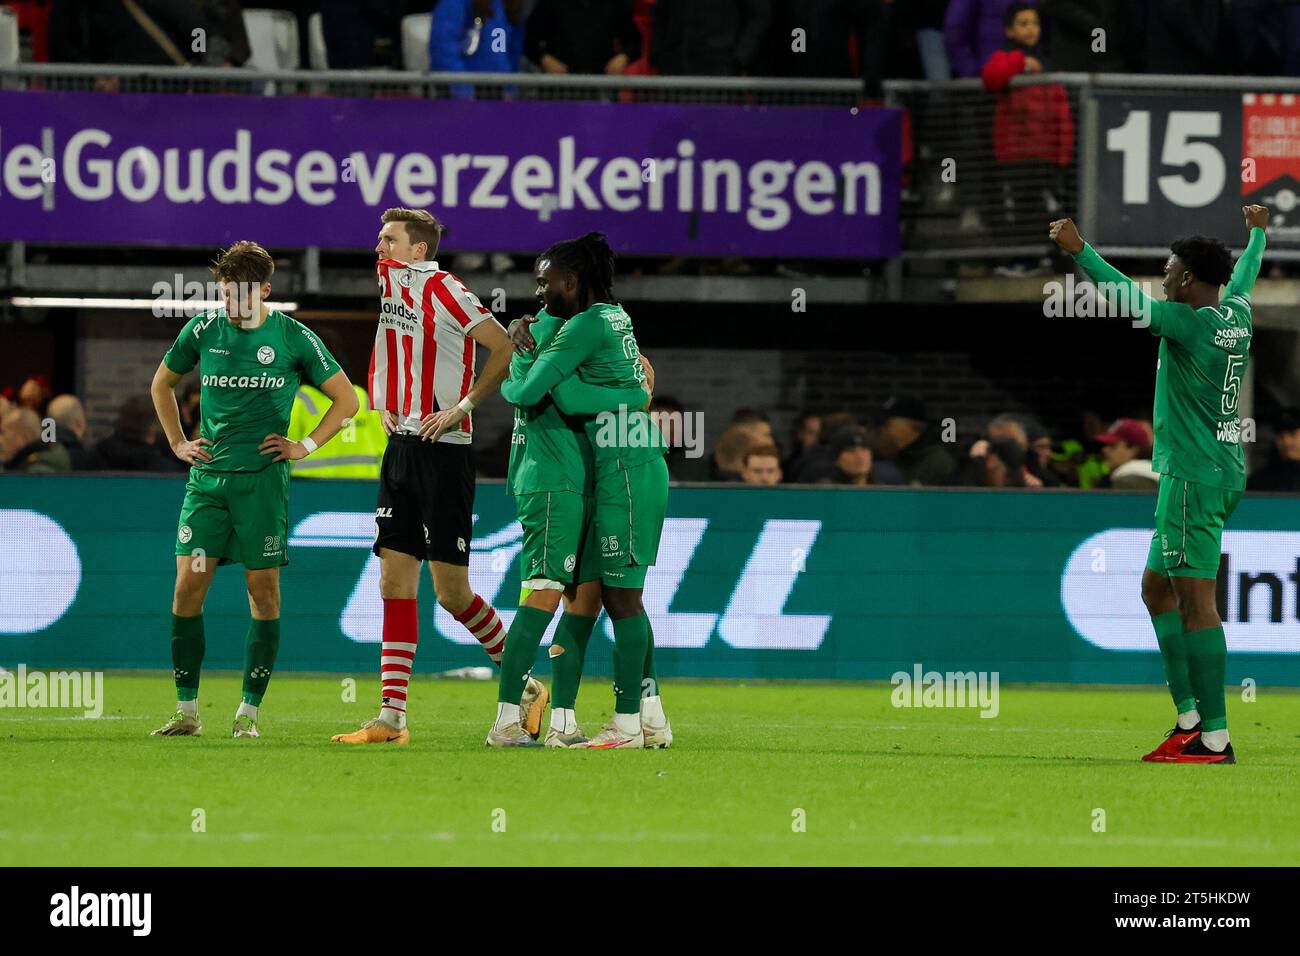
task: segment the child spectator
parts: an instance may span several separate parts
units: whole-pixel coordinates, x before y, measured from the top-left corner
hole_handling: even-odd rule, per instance
[[[999,96],[994,113],[993,142],[994,157],[1003,174],[1002,190],[1008,222],[1024,228],[1041,229],[1041,222],[1050,220],[1060,207],[1061,171],[1070,165],[1074,155],[1074,126],[1067,92],[1059,85],[1038,85],[1009,89],[1011,78],[1022,73],[1042,73],[1048,69],[1039,46],[1041,27],[1037,10],[1026,3],[1014,3],[1007,9],[1005,20],[1006,43],[991,55],[981,72],[985,87]]]

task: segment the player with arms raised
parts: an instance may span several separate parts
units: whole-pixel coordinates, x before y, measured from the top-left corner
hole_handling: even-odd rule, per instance
[[[179,709],[154,736],[200,736],[203,728],[197,711],[200,670],[205,648],[203,605],[218,564],[243,563],[252,621],[247,634],[242,697],[231,734],[235,737],[258,737],[257,716],[277,655],[280,637],[279,567],[287,564],[289,461],[303,459],[331,439],[358,410],[358,399],[349,380],[316,335],[302,324],[265,304],[275,263],[263,247],[247,241],[234,243],[215,263],[212,270],[223,291],[227,308],[202,314],[188,322],[156,371],[150,393],[169,443],[178,458],[192,466],[180,514],[175,549],[177,574],[174,594],[171,645]],[[302,381],[321,389],[333,403],[315,429],[300,442],[286,438],[294,397]],[[197,366],[201,372],[200,438],[189,441],[182,431],[174,389],[183,375]]]
[[[1148,320],[1150,332],[1160,338],[1154,405],[1155,446],[1152,465],[1160,475],[1152,543],[1142,581],[1142,596],[1152,618],[1178,720],[1163,743],[1142,759],[1153,762],[1236,763],[1227,728],[1225,693],[1226,641],[1216,602],[1216,580],[1220,564],[1222,532],[1245,488],[1246,468],[1240,441],[1239,393],[1252,337],[1251,293],[1261,265],[1269,212],[1262,206],[1243,207],[1250,240],[1235,267],[1223,242],[1199,235],[1173,242],[1162,281],[1166,302],[1153,301],[1084,242],[1072,220],[1058,220],[1050,224],[1050,236],[1103,289],[1105,284],[1138,315]]]
[[[351,744],[408,743],[406,704],[419,633],[417,597],[421,563],[428,560],[437,602],[471,633],[495,663],[500,664],[507,631],[492,604],[473,592],[468,574],[475,482],[471,410],[495,391],[507,373],[512,351],[506,332],[463,282],[434,262],[443,227],[428,211],[393,207],[383,213],[375,251],[381,304],[369,374],[369,396],[391,436],[381,464],[373,553],[381,560],[380,586],[383,603],[381,666],[381,704],[379,714],[355,732],[332,736],[333,741]],[[530,677],[524,693],[525,727],[536,737],[549,696],[541,683]],[[476,346],[490,350],[481,378],[475,380]]]

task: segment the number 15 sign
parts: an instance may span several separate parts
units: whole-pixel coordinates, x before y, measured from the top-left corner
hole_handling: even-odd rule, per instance
[[[1253,202],[1267,205],[1274,214],[1269,229],[1270,246],[1300,248],[1300,95],[1220,91],[1113,91],[1095,90],[1098,113],[1096,246],[1165,247],[1175,237],[1196,233],[1216,234],[1232,246],[1244,245],[1240,208]]]

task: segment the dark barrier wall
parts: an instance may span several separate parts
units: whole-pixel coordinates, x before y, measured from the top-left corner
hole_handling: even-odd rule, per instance
[[[900,670],[999,671],[1002,681],[1163,682],[1155,641],[1138,595],[1154,498],[1124,494],[932,490],[769,489],[673,488],[660,559],[646,586],[662,676],[883,679]],[[47,477],[0,477],[0,665],[54,669],[169,668],[168,628],[182,482],[179,478]],[[282,669],[367,673],[377,670],[381,618],[377,559],[372,558],[374,486],[367,482],[294,483],[291,508],[290,564],[284,570]],[[1300,500],[1254,496],[1243,501],[1226,536],[1219,599],[1228,624],[1229,680],[1300,686]],[[511,500],[498,482],[479,484],[471,562],[471,583],[509,619],[517,602],[520,535]],[[239,668],[248,613],[239,567],[221,568],[206,607],[208,667]],[[469,635],[437,607],[425,576],[417,673],[487,662]],[[589,659],[592,674],[610,672],[608,622]]]

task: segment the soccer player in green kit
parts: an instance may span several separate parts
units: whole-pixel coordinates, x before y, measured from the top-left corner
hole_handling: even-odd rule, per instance
[[[1269,210],[1256,205],[1242,207],[1250,239],[1235,267],[1223,242],[1200,235],[1174,241],[1163,274],[1164,302],[1151,300],[1128,278],[1105,262],[1080,236],[1072,220],[1051,222],[1050,236],[1102,289],[1105,282],[1161,340],[1155,390],[1153,467],[1160,475],[1153,539],[1142,581],[1142,599],[1151,614],[1178,722],[1161,745],[1142,759],[1151,762],[1236,763],[1227,728],[1225,696],[1226,642],[1216,603],[1216,580],[1220,563],[1222,531],[1239,502],[1247,478],[1240,440],[1239,394],[1253,332],[1250,295],[1260,269]]]
[[[278,651],[280,632],[279,569],[287,562],[289,461],[302,459],[331,439],[360,406],[350,382],[315,334],[293,318],[265,306],[275,262],[262,246],[247,241],[234,243],[215,263],[212,272],[222,287],[226,308],[198,315],[187,323],[157,369],[150,393],[169,443],[178,458],[192,465],[178,524],[175,548],[177,574],[172,611],[171,644],[178,701],[177,711],[153,736],[201,736],[198,706],[199,675],[205,647],[203,604],[218,564],[243,563],[252,621],[246,639],[243,692],[232,731],[233,737],[258,737],[258,712]],[[300,442],[285,438],[294,398],[302,381],[321,389],[333,402],[320,423]],[[174,389],[183,375],[198,366],[202,377],[200,438],[189,441],[181,429]]]
[[[515,499],[524,535],[520,556],[523,597],[506,639],[501,665],[497,717],[485,743],[497,747],[537,745],[521,724],[520,698],[539,646],[563,594],[565,607],[551,649],[553,673],[551,721],[544,746],[555,748],[579,747],[589,742],[576,722],[575,705],[586,649],[600,610],[600,571],[594,517],[592,448],[581,417],[646,405],[649,395],[641,385],[618,388],[590,385],[571,375],[534,405],[516,407],[506,486]],[[542,309],[531,328],[536,345],[544,350],[565,322]],[[510,380],[523,381],[535,361],[535,352],[521,348],[511,358]]]
[[[668,478],[662,434],[637,401],[619,409],[617,414],[585,418],[583,424],[592,452],[594,471],[594,524],[600,550],[601,600],[613,623],[615,712],[612,721],[595,737],[581,746],[591,749],[622,749],[669,746],[672,739],[653,667],[653,635],[641,598],[648,567],[655,562],[666,511]],[[538,293],[547,314],[563,321],[562,327],[539,349],[525,376],[505,382],[501,395],[516,406],[529,408],[551,395],[561,411],[568,411],[563,383],[573,375],[582,383],[616,389],[638,389],[646,379],[630,317],[613,298],[614,255],[603,235],[590,233],[551,247],[538,258]]]

